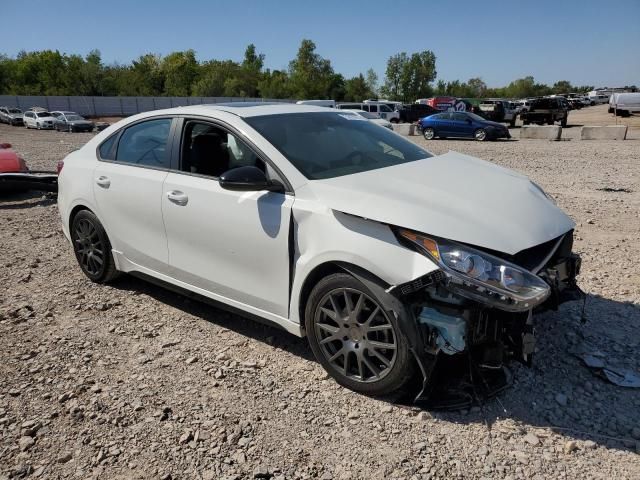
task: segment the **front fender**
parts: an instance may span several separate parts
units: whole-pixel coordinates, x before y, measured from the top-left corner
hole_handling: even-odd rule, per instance
[[[294,203],[294,251],[292,271],[293,275],[290,310],[290,320],[302,324],[304,319],[300,318],[301,304],[301,295],[306,280],[313,271],[323,265],[333,263],[354,265],[376,277],[391,287],[400,284],[408,282],[438,269],[437,265],[426,257],[401,245],[388,225],[328,209],[312,212],[299,208]]]

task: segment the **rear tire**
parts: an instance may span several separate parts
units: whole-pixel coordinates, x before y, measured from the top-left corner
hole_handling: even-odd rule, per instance
[[[415,367],[406,338],[398,326],[396,316],[386,311],[381,302],[363,283],[347,273],[336,273],[323,278],[312,290],[305,308],[305,324],[308,341],[317,360],[337,382],[347,388],[366,395],[381,396],[400,392],[413,376]]]
[[[73,219],[70,232],[72,240],[74,252],[79,265],[84,274],[92,281],[96,283],[108,283],[119,275],[111,250],[111,245],[105,230],[96,216],[88,210],[80,210]]]

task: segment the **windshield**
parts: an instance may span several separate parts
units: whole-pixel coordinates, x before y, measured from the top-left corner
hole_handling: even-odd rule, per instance
[[[246,122],[255,129],[275,147],[308,179],[323,179],[358,173],[428,158],[432,155],[412,142],[405,139],[387,129],[382,128],[355,115],[336,112],[314,112],[308,113],[279,114],[244,118]]]
[[[51,113],[47,112],[38,112],[35,114],[39,117],[50,117],[52,116]]]
[[[73,115],[66,115],[66,119],[69,121],[74,121],[81,120],[85,119],[81,116],[76,114],[71,114]]]
[[[466,115],[473,119],[473,120],[482,122],[486,121],[486,119],[476,114],[470,112],[466,112]]]
[[[23,112],[20,109],[12,108],[10,110],[9,108],[9,113],[13,113],[18,114]]]

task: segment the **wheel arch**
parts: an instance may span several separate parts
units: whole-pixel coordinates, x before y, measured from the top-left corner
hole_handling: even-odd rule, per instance
[[[83,204],[79,204],[75,206],[74,206],[71,211],[68,218],[68,226],[70,233],[73,223],[73,221],[76,215],[81,211],[86,210],[93,214],[97,216],[93,210],[87,206]]]
[[[304,314],[308,300],[312,290],[319,281],[332,274],[345,272],[353,276],[367,286],[373,283],[384,289],[389,288],[389,284],[371,272],[360,266],[344,261],[327,261],[316,266],[308,273],[303,282],[300,290],[297,308],[300,321],[302,336],[306,336],[304,324]]]

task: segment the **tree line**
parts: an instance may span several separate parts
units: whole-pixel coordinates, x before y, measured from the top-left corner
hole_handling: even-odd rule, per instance
[[[98,49],[84,56],[48,50],[19,53],[15,58],[0,54],[0,94],[23,95],[134,96],[181,96],[252,97],[294,99],[333,99],[337,101],[356,101],[379,97],[408,102],[435,95],[448,95],[466,98],[494,96],[514,98],[592,90],[591,86],[576,87],[567,81],[559,81],[552,86],[536,83],[531,76],[515,80],[505,87],[491,89],[479,78],[472,78],[465,82],[437,80],[436,56],[429,50],[408,54],[404,51],[388,58],[384,80],[379,86],[377,73],[372,69],[349,78],[335,71],[330,60],[318,55],[314,41],[304,39],[287,69],[280,70],[264,68],[265,54],[258,53],[254,44],[247,45],[242,61],[212,59],[199,62],[193,50],[173,52],[167,55],[145,54],[127,64],[105,64]]]

